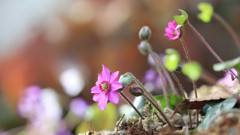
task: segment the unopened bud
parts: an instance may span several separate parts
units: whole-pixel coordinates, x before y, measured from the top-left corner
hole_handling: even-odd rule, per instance
[[[138,44],[138,49],[140,53],[144,55],[148,55],[149,54],[148,50],[146,46],[147,42],[145,41],[141,41],[139,45]]]
[[[119,84],[120,82],[123,86],[124,89],[128,84],[130,84],[132,81],[133,79],[134,78],[126,73],[124,74],[122,74],[119,79]]]
[[[151,35],[151,31],[148,26],[144,26],[140,29],[139,34],[139,38],[142,40],[149,40]]]
[[[143,90],[137,85],[133,85],[129,88],[129,92],[133,95],[136,96],[141,96],[143,92]]]

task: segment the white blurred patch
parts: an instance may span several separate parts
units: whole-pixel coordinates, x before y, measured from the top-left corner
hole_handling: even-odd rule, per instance
[[[48,88],[44,89],[43,90],[41,96],[41,101],[44,107],[43,114],[41,115],[44,115],[45,119],[47,119],[56,120],[56,121],[61,119],[62,111],[61,106],[60,106],[57,93],[52,89]]]
[[[61,73],[60,77],[59,80],[60,78],[60,83],[61,83],[63,87],[65,92],[70,96],[76,96],[83,90],[85,83],[84,77],[83,75],[78,69],[74,68],[69,68],[67,69]]]

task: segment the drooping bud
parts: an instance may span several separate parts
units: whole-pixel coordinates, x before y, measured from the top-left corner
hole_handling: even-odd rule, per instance
[[[129,92],[133,95],[136,96],[141,96],[143,94],[143,90],[140,88],[141,87],[135,84],[133,85],[129,88]]]
[[[122,74],[119,79],[119,84],[120,82],[123,86],[123,89],[125,87],[132,82],[133,78],[133,77],[126,73],[124,74]]]
[[[139,45],[138,44],[138,49],[140,53],[144,55],[148,55],[149,53],[146,46],[147,42],[145,41],[141,41]]]
[[[139,38],[142,40],[149,40],[151,35],[151,31],[149,27],[148,26],[144,26],[140,29],[139,34]]]

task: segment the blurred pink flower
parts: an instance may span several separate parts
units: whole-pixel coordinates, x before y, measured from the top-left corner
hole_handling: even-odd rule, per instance
[[[116,104],[119,102],[119,94],[117,90],[122,88],[123,87],[121,83],[117,82],[119,81],[119,71],[117,71],[111,74],[109,69],[106,66],[102,65],[103,69],[102,70],[102,74],[98,74],[98,80],[96,86],[92,87],[91,92],[92,93],[94,93],[93,100],[96,102],[98,102],[98,106],[102,111],[106,109],[106,107],[108,100],[113,103]]]
[[[176,28],[178,25],[174,20],[173,21],[168,23],[168,26],[165,30],[166,34],[165,32],[165,35],[169,40],[174,40],[179,38],[180,36],[180,28],[176,29]]]
[[[227,85],[229,87],[233,86],[236,81],[237,80],[239,80],[235,78],[233,81],[232,78],[231,74],[227,72],[228,73],[225,73],[224,77],[218,80],[218,83],[221,83]],[[238,73],[236,69],[235,68],[231,68],[231,69],[234,73],[235,74],[237,75]]]

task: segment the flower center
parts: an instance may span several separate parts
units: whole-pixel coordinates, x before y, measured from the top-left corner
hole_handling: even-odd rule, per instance
[[[99,86],[102,91],[109,91],[110,89],[110,85],[108,81],[104,81],[100,83]]]
[[[175,36],[176,36],[176,31],[172,34]]]

